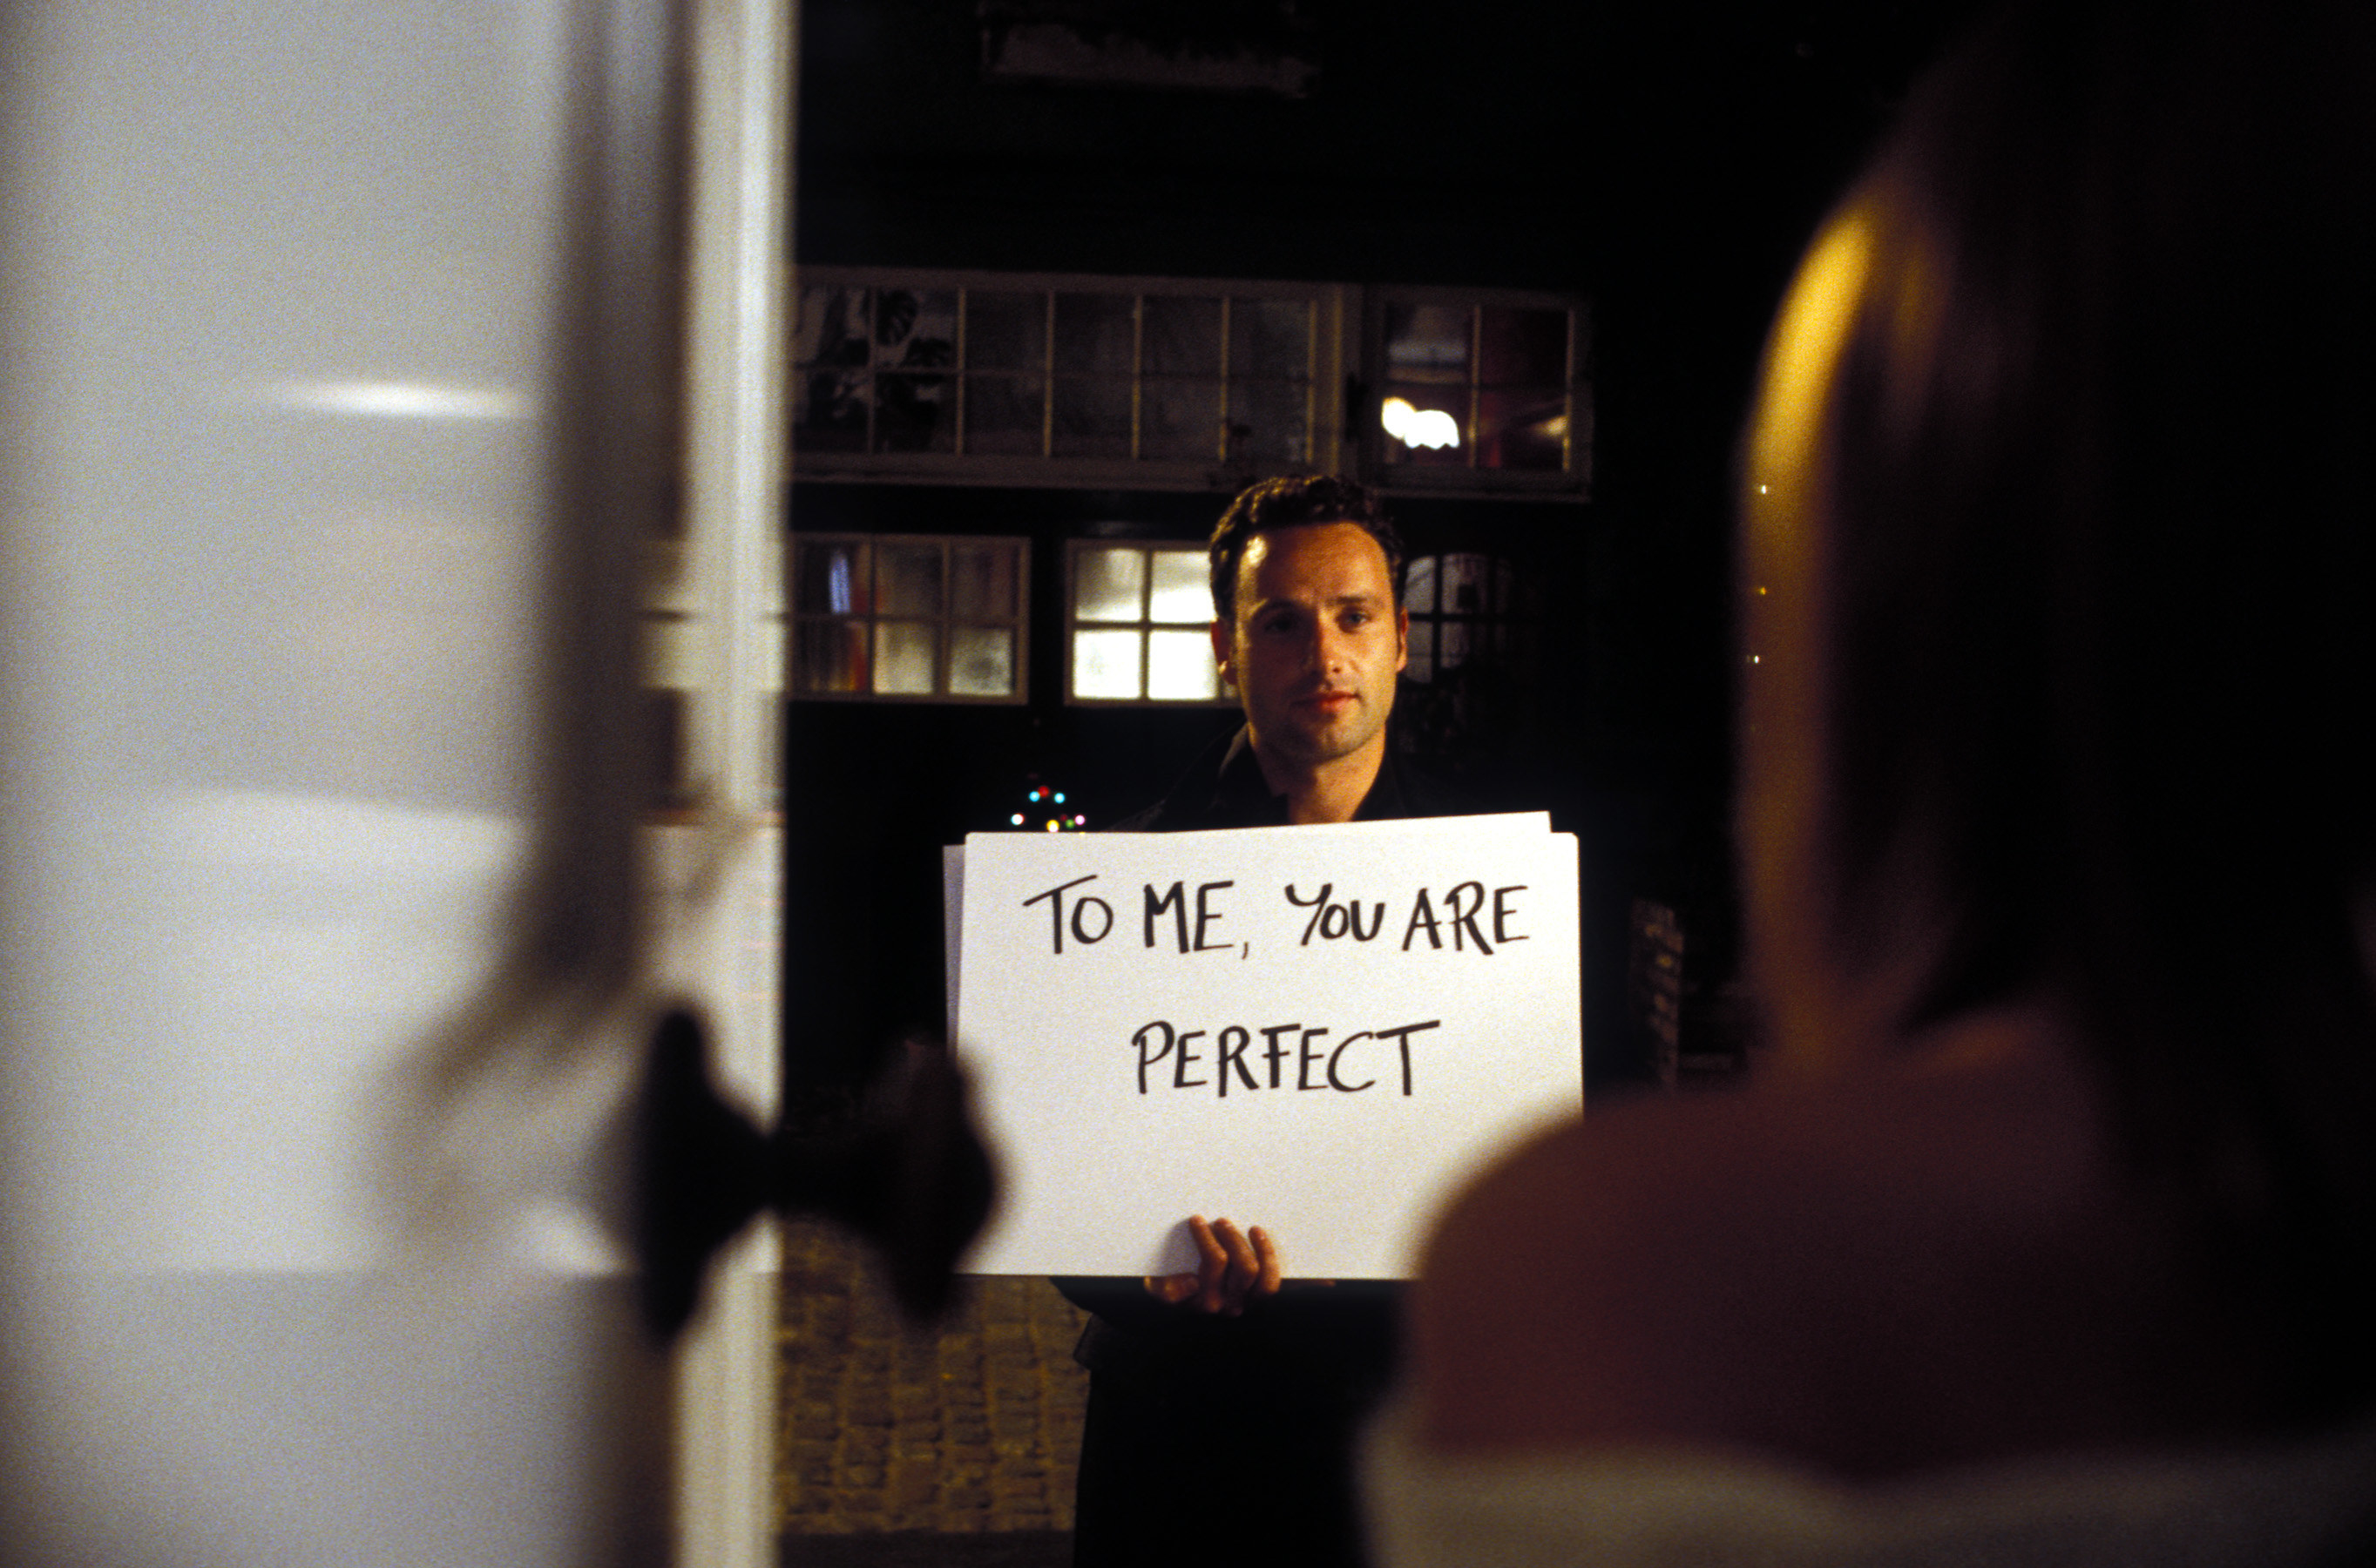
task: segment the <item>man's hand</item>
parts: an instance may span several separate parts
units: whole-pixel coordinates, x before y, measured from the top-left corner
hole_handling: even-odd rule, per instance
[[[1280,1254],[1267,1234],[1259,1225],[1242,1232],[1226,1217],[1209,1224],[1201,1215],[1188,1221],[1199,1255],[1199,1271],[1145,1279],[1147,1292],[1172,1305],[1191,1302],[1202,1313],[1240,1316],[1248,1301],[1277,1294],[1283,1279]]]

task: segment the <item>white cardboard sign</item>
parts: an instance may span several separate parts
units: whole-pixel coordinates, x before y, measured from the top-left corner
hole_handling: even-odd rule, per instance
[[[1509,1140],[1582,1107],[1576,842],[1537,814],[1183,834],[976,835],[950,860],[956,1035],[1003,1171],[1000,1210],[965,1266],[975,1273],[1140,1275],[1194,1267],[1184,1220],[1192,1212],[1264,1226],[1279,1243],[1291,1277],[1409,1277],[1429,1222],[1453,1185]]]

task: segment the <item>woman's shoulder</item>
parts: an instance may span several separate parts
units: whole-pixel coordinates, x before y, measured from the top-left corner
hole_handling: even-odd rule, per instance
[[[1793,1455],[1847,1473],[1879,1473],[2132,1426],[2139,1390],[2156,1374],[2122,1346],[2136,1338],[2136,1314],[2168,1296],[2168,1249],[2124,1197],[2082,1075],[2060,1051],[1911,1056],[1862,1075],[1634,1103],[1550,1132],[1504,1158],[1454,1204],[1438,1228],[1413,1310],[1413,1338],[1424,1436],[1453,1449],[1672,1441]]]

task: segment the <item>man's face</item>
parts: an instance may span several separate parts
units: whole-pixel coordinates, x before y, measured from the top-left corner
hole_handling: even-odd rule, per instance
[[[1258,746],[1269,759],[1303,766],[1318,766],[1360,751],[1381,734],[1393,704],[1396,674],[1405,665],[1407,616],[1396,607],[1384,552],[1373,537],[1354,523],[1327,522],[1266,530],[1252,538],[1239,564],[1233,624],[1214,623],[1214,644],[1224,675],[1235,684]]]

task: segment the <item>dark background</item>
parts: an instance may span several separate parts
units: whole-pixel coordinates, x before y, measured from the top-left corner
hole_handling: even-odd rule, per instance
[[[1644,1079],[1646,1050],[1624,1006],[1627,909],[1640,896],[1674,907],[1687,932],[1687,997],[1705,1003],[1732,976],[1738,942],[1729,859],[1731,459],[1764,331],[1800,249],[1969,4],[1352,5],[1348,0],[1220,0],[1183,13],[1208,30],[1241,13],[1250,37],[1286,22],[1318,73],[1303,100],[986,79],[976,0],[803,0],[798,113],[796,259],[810,263],[1581,291],[1593,302],[1597,458],[1590,503],[1409,498],[1390,506],[1414,553],[1473,548],[1513,560],[1541,587],[1546,622],[1539,677],[1447,764],[1483,808],[1546,808],[1584,847],[1588,1082],[1603,1089]],[[1095,827],[1148,804],[1229,720],[1218,712],[1070,709],[1061,697],[1063,540],[1092,534],[1193,540],[1208,531],[1228,496],[806,481],[792,487],[795,530],[1012,534],[1033,540],[1031,703],[1019,708],[792,702],[788,707],[787,1073],[794,1088],[853,1082],[901,1030],[940,1020],[939,846],[1004,824],[1035,782],[1061,788]],[[1178,5],[1080,0],[1075,9],[1153,26]]]

